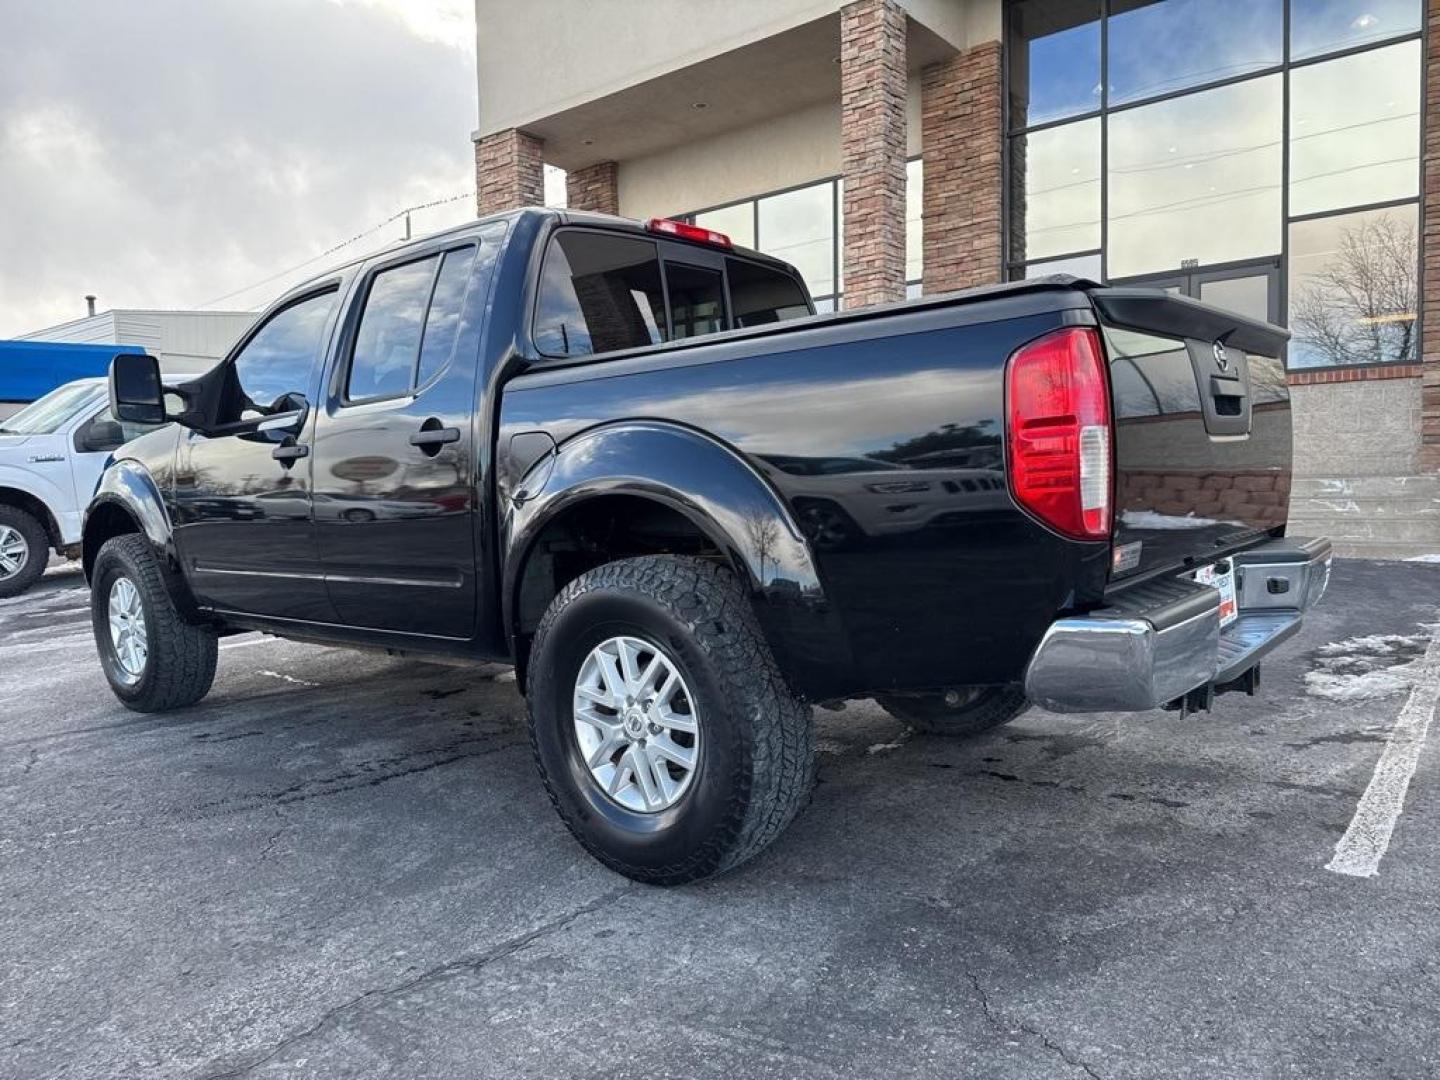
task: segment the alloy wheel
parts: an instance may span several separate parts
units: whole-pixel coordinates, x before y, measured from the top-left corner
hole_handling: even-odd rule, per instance
[[[113,651],[122,679],[128,684],[137,683],[144,673],[148,657],[148,635],[143,607],[139,593],[129,578],[122,576],[115,579],[111,587],[108,600],[108,620]]]
[[[611,800],[636,813],[656,813],[673,807],[690,787],[698,765],[700,746],[700,720],[685,682],[675,662],[653,643],[629,636],[609,638],[592,649],[580,667],[573,696],[574,728],[581,755],[594,781]]]
[[[19,574],[25,567],[29,560],[30,554],[29,544],[23,534],[12,526],[0,524],[0,580],[11,578]]]

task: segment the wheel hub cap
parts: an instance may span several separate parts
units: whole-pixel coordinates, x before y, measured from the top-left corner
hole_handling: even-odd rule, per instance
[[[573,700],[574,727],[579,750],[593,779],[609,798],[630,811],[654,814],[675,805],[688,789],[695,774],[700,746],[699,718],[677,665],[656,645],[634,637],[615,637],[598,644],[586,657],[577,676]]]
[[[138,681],[143,674],[148,656],[148,636],[143,607],[138,591],[129,578],[119,577],[112,584],[108,600],[108,619],[114,658],[124,681],[131,683]]]
[[[16,529],[8,525],[0,525],[0,580],[15,576],[24,568],[29,558],[29,547],[25,537]]]

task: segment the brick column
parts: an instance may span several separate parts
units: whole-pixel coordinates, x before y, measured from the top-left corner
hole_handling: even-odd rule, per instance
[[[841,125],[843,192],[842,230],[844,307],[851,308],[904,299],[905,270],[906,28],[904,13],[893,0],[858,0],[841,8]]]
[[[1422,380],[1420,468],[1425,473],[1440,473],[1440,0],[1426,0],[1425,87],[1421,240],[1423,293],[1421,299]]]
[[[617,165],[614,161],[605,161],[567,172],[567,204],[570,209],[612,214],[619,214],[618,200]]]
[[[477,214],[484,215],[525,206],[543,206],[543,141],[516,129],[509,129],[484,137],[476,142]]]
[[[928,295],[1002,280],[1002,238],[1003,132],[1001,46],[998,41],[979,44],[945,61],[926,68],[922,74],[922,152],[924,164],[923,211],[923,288]]]

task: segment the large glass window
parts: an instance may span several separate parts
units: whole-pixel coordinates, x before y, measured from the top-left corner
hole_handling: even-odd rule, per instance
[[[1019,226],[1011,231],[1017,259],[1043,258],[1101,247],[1100,119],[1095,118],[1015,136],[1011,146],[1011,214]]]
[[[1006,272],[1013,280],[1062,273],[1157,287],[1291,326],[1290,363],[1303,367],[1402,362],[1417,355],[1417,226],[1420,191],[1423,8],[1419,0],[1006,0],[1007,140]]]
[[[734,244],[752,249],[756,247],[755,238],[755,208],[752,200],[737,204],[695,214],[692,220],[696,225],[717,231],[729,237]]]
[[[1100,8],[1098,0],[1023,0],[1011,6],[1009,16],[1013,46],[1009,59],[1009,95],[1011,127],[1031,126],[1097,110],[1101,104],[1101,53]]]
[[[1149,98],[1277,66],[1283,60],[1284,0],[1111,0],[1109,21],[1108,94],[1111,106]]]
[[[1296,68],[1291,74],[1290,213],[1296,216],[1343,207],[1416,196],[1418,190],[1420,127],[1419,117],[1420,41],[1413,41]]]
[[[685,219],[727,235],[735,244],[755,249],[787,261],[799,270],[819,312],[835,311],[840,305],[843,282],[842,242],[843,224],[842,180],[835,179],[689,214]],[[920,294],[923,271],[922,220],[923,210],[923,164],[917,159],[907,162],[905,216],[907,297]]]
[[[1116,113],[1109,118],[1109,275],[1115,277],[1278,254],[1281,247],[1282,79],[1275,74]],[[1099,241],[1061,249],[1097,246]]]
[[[919,285],[923,276],[923,162],[919,158],[907,162],[905,216],[905,249],[906,265],[905,274],[907,285]]]
[[[232,373],[236,392],[227,421],[236,421],[268,412],[286,394],[309,394],[324,336],[337,295],[332,289],[294,303],[273,315],[244,346],[233,362]]]
[[[834,184],[826,183],[763,198],[758,201],[758,250],[788,262],[797,268],[815,295],[836,293],[835,239],[836,195]]]
[[[1294,223],[1290,228],[1289,322],[1293,337],[1289,347],[1289,365],[1294,368],[1415,361],[1417,353],[1416,332],[1418,308],[1418,207],[1412,205],[1316,218]]]
[[[579,356],[658,343],[665,339],[665,309],[656,244],[647,241],[597,232],[570,230],[558,233],[545,254],[538,294],[534,339],[541,353],[553,356]]]
[[[1419,31],[1421,24],[1421,0],[1291,0],[1290,48],[1292,61],[1365,45]]]

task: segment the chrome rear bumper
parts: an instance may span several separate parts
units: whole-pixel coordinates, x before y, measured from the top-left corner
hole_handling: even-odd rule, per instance
[[[1222,630],[1217,590],[1179,577],[1136,586],[1114,605],[1083,616],[1059,619],[1050,627],[1029,662],[1025,680],[1027,695],[1038,705],[1055,712],[1143,711],[1160,707],[1198,688],[1231,682],[1255,666],[1263,656],[1299,630],[1304,612],[1318,602],[1328,585],[1332,548],[1327,538],[1275,540],[1231,558],[1235,568],[1238,617]]]

